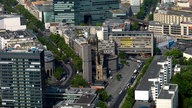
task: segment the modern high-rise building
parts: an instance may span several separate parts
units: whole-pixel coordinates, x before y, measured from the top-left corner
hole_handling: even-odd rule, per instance
[[[118,9],[119,9],[119,0],[82,0],[53,0],[53,4],[54,16],[55,22],[61,22],[69,24],[82,24],[80,23],[92,24],[101,23],[106,19],[111,17],[109,10]]]
[[[75,6],[74,2],[75,4],[74,0],[53,0],[53,6],[54,14],[54,18],[55,22],[61,22],[69,24],[74,24],[75,22],[75,15],[74,4]]]
[[[44,52],[39,50],[30,50],[32,51],[26,50],[11,50],[7,51],[7,50],[3,51],[3,49],[0,53],[0,83],[1,91],[2,105],[3,107],[20,108],[43,108],[43,86],[44,80],[43,82],[44,76]]]

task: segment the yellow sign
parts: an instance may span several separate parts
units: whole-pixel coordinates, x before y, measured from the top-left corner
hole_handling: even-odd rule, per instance
[[[133,43],[132,39],[127,37],[128,38],[124,37],[126,38],[121,38],[121,47],[129,47],[133,45]]]

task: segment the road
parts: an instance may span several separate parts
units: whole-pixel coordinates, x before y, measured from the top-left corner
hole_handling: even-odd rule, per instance
[[[109,84],[108,85],[106,88],[106,92],[107,91],[109,95],[112,95],[112,99],[109,106],[111,108],[117,108],[119,107],[115,107],[119,105],[117,103],[121,104],[120,103],[121,101],[125,95],[127,90],[126,91],[126,86],[129,82],[129,81],[131,78],[133,74],[134,70],[138,68],[137,64],[138,64],[137,62],[129,61],[129,66],[124,66],[120,71],[113,74],[113,78],[112,79],[108,79]],[[119,72],[122,76],[121,80],[119,82],[116,78],[116,76]]]
[[[62,88],[66,88],[70,86],[70,83],[75,75],[76,71],[72,63],[66,64],[63,62],[64,66],[63,64],[65,70],[68,71],[69,74],[68,75],[66,80],[60,83],[60,85]]]
[[[65,81],[60,82],[59,86],[63,88],[66,88],[70,86],[70,83],[73,78],[74,78],[76,71],[73,64],[71,62],[67,64],[66,65],[64,61],[61,61],[64,69],[66,73],[67,71],[68,75]],[[41,36],[46,38],[49,42],[53,43],[54,46],[58,48],[56,44],[52,41],[49,39],[49,35],[52,33],[48,32],[44,32],[38,29],[38,34]]]

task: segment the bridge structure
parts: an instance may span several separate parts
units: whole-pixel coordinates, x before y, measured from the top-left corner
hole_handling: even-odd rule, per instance
[[[148,26],[149,24],[149,22],[145,20],[138,19],[134,17],[128,17],[129,20],[133,22],[137,22],[141,25]]]

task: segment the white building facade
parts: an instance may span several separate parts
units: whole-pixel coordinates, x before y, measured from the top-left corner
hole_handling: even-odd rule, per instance
[[[26,28],[26,26],[24,22],[22,22],[21,17],[17,15],[1,15],[0,18],[0,29],[3,29],[12,31],[25,30]]]

